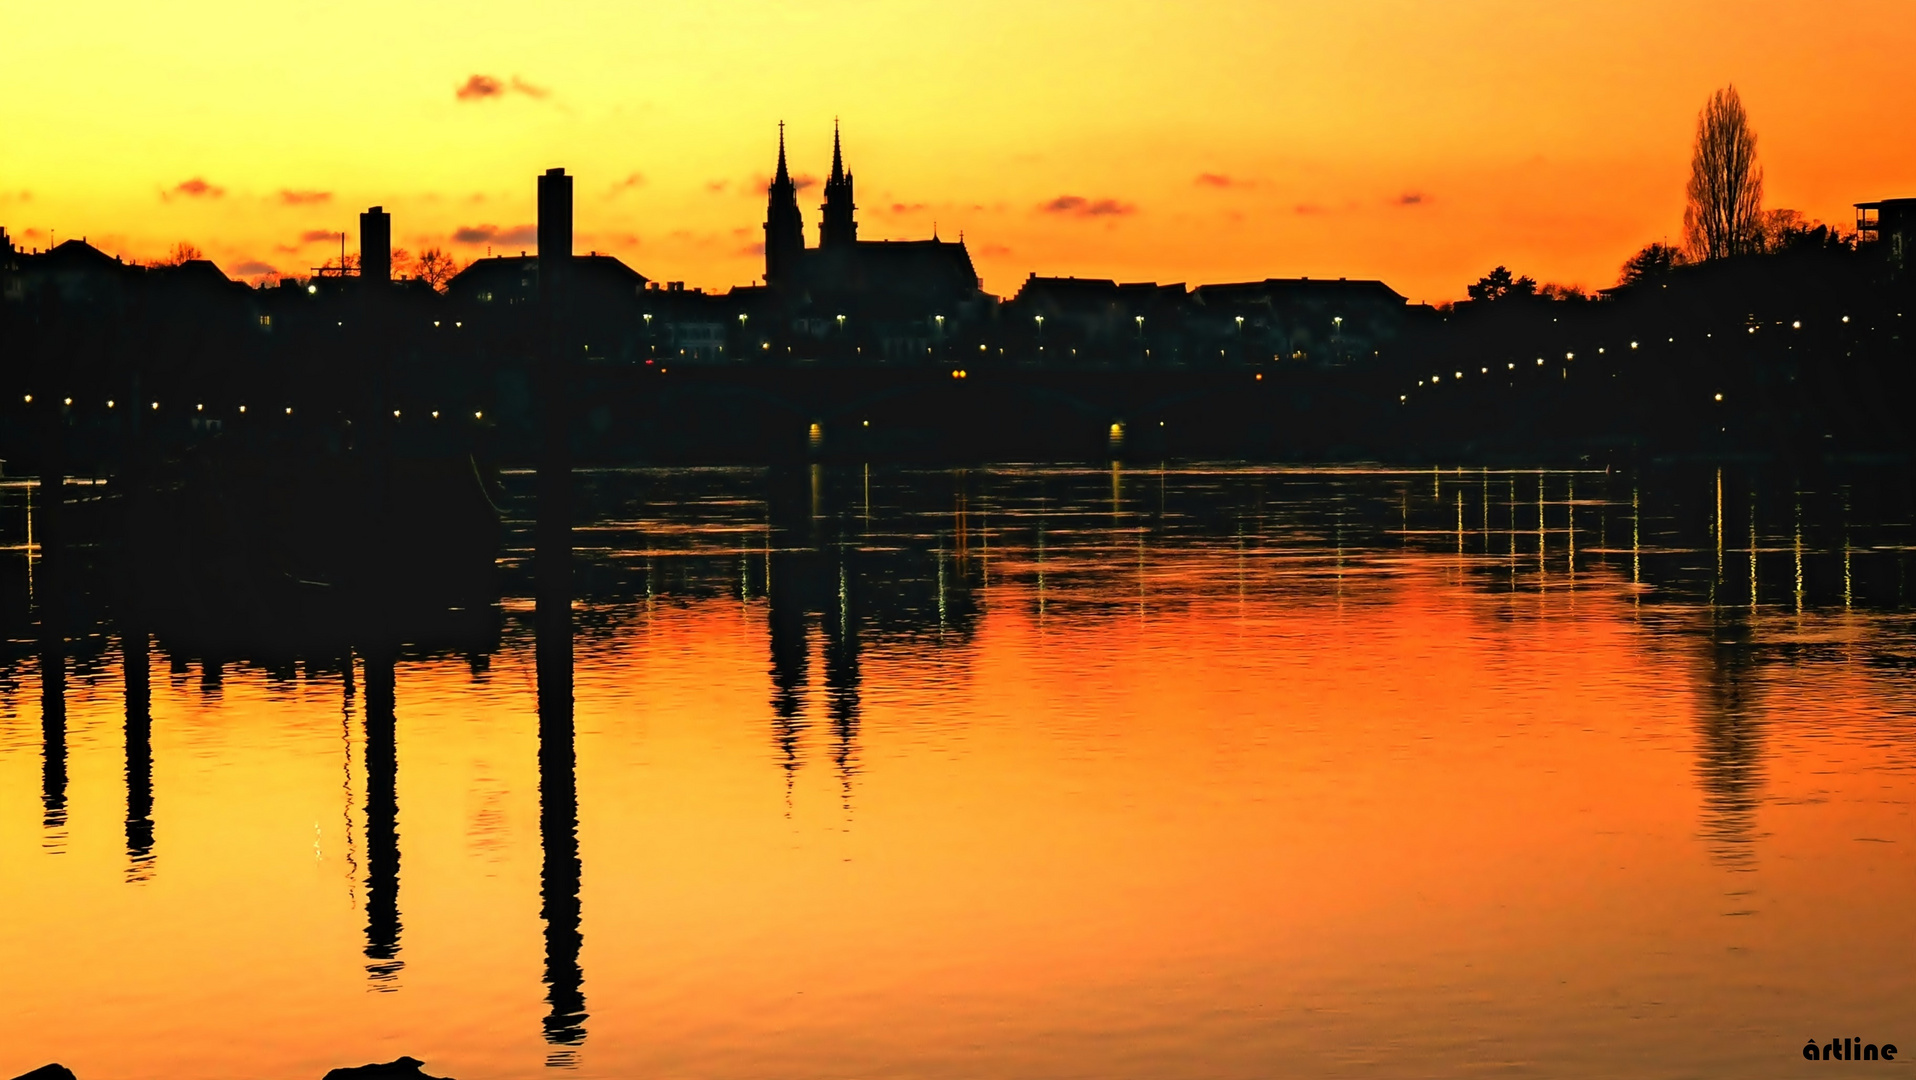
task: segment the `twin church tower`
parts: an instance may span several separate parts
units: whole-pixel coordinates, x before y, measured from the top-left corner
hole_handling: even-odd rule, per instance
[[[797,202],[797,187],[788,170],[783,122],[780,122],[777,170],[768,190],[768,213],[765,228],[766,284],[776,287],[792,284],[798,274],[805,247],[803,218]],[[848,247],[856,243],[857,226],[855,212],[853,175],[844,168],[840,135],[835,121],[832,171],[825,185],[820,234],[820,249]]]

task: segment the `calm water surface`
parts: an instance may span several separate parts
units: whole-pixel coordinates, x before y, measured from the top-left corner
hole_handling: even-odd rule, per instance
[[[584,473],[574,773],[544,778],[547,810],[574,783],[577,836],[541,817],[542,780],[523,522],[510,535],[496,641],[461,651],[404,650],[387,689],[363,660],[190,655],[160,630],[143,656],[105,616],[71,631],[62,734],[46,723],[24,488],[3,490],[8,648],[0,684],[0,1075],[59,1059],[87,1080],[123,1077],[317,1077],[330,1067],[413,1054],[442,1076],[752,1077],[1798,1076],[1806,1038],[1901,1042],[1915,1059],[1916,643],[1905,584],[1911,547],[1908,481],[1498,471],[1072,470],[870,471],[853,469]],[[128,655],[149,700],[150,730],[128,720]],[[530,477],[511,477],[512,508],[529,509]]]

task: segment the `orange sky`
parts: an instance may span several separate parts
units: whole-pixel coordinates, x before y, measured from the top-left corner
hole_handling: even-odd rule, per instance
[[[1445,301],[1496,262],[1543,279],[1601,287],[1636,246],[1677,235],[1694,113],[1711,90],[1733,80],[1754,118],[1770,204],[1845,223],[1853,201],[1916,193],[1916,145],[1901,137],[1916,111],[1916,9],[1899,2],[1418,3],[1412,0],[967,3],[735,0],[719,4],[571,3],[552,10],[490,0],[450,4],[78,3],[9,6],[0,88],[0,220],[28,247],[79,234],[117,254],[146,259],[189,239],[232,273],[304,272],[367,204],[385,204],[403,247],[453,243],[464,257],[532,246],[513,231],[532,222],[532,176],[556,164],[578,175],[578,247],[617,253],[649,276],[720,287],[753,281],[777,120],[789,121],[795,170],[817,176],[829,167],[831,117],[843,116],[865,238],[965,234],[990,290],[1010,294],[1028,272],[1199,282],[1279,275],[1381,277],[1416,300]],[[498,94],[458,96],[475,74],[496,80]],[[814,240],[818,191],[800,196]]]

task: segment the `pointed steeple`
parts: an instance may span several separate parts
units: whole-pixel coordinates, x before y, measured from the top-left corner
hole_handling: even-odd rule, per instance
[[[825,199],[822,210],[821,235],[821,247],[834,247],[855,243],[857,227],[854,214],[853,175],[844,168],[841,141],[836,117],[834,127],[834,146],[832,172],[825,185]]]
[[[768,186],[768,207],[765,231],[766,282],[776,286],[792,283],[805,251],[802,218],[797,201],[797,188],[788,171],[785,149],[784,124],[782,120],[779,125],[779,150],[775,176]]]

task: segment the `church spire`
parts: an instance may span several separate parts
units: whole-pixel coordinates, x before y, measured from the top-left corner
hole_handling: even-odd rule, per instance
[[[821,247],[834,247],[855,243],[857,227],[854,214],[853,175],[844,168],[841,142],[836,117],[834,127],[834,147],[832,173],[825,185],[825,200],[822,210]]]
[[[764,226],[765,236],[766,281],[769,285],[780,286],[791,283],[798,271],[804,250],[804,240],[802,218],[797,201],[797,188],[789,173],[786,159],[783,120],[779,125],[779,151],[775,176],[768,186],[768,210]]]
[[[843,166],[841,142],[838,117],[834,117],[834,146],[832,168],[830,179],[835,183],[842,183],[846,178]]]

